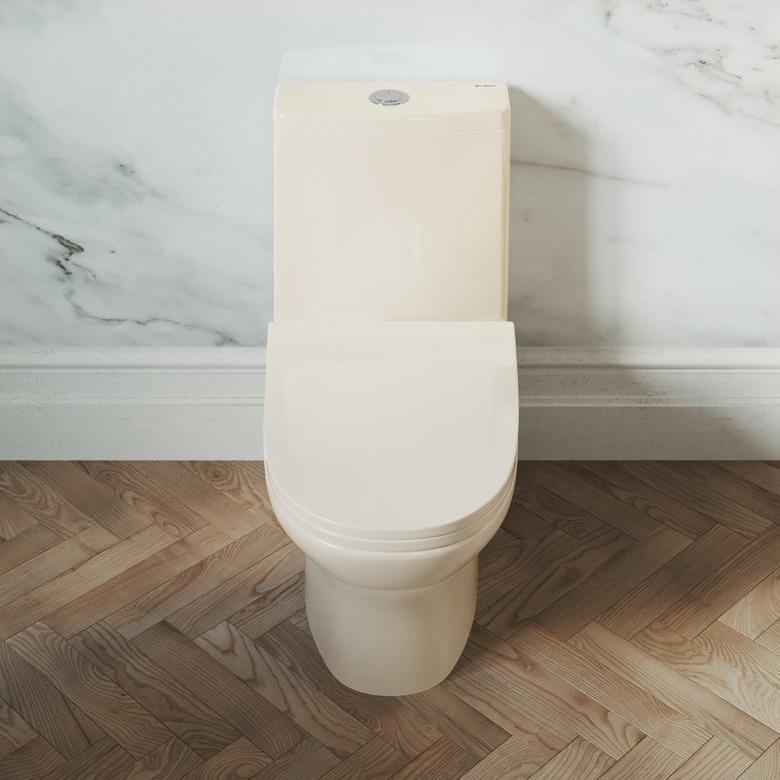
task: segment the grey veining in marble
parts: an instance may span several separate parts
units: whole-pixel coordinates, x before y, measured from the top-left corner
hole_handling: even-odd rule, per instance
[[[517,324],[520,345],[779,346],[780,338],[780,6],[773,0],[517,0],[397,2],[244,0],[169,2],[107,0],[5,0],[0,5],[0,345],[259,345],[272,314],[272,132],[270,112],[274,84],[281,79],[411,79],[504,80],[511,86],[513,116],[510,313]]]

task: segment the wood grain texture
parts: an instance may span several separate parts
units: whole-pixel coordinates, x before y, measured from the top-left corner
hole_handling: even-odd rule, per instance
[[[304,607],[304,560],[272,515],[262,463],[0,463],[0,777],[4,780],[126,780],[130,778],[263,778],[376,780],[390,777],[482,780],[622,778],[629,780],[778,780],[780,770],[780,463],[521,463],[515,494],[505,523],[480,556],[479,612],[463,656],[443,684],[411,697],[371,697],[350,690],[332,677],[316,648]]]

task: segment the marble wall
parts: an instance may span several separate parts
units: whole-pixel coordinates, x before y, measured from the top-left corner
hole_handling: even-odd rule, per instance
[[[421,79],[502,80],[511,85],[513,114],[511,309],[521,345],[779,346],[780,328],[780,4],[772,0],[458,0],[382,0],[3,0],[0,4],[0,345],[260,345],[272,312],[271,100],[279,79]]]

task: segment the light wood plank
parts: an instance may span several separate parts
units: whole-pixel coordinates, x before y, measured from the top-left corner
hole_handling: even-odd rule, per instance
[[[746,675],[716,656],[709,653],[702,647],[658,623],[653,623],[634,638],[633,642],[669,666],[679,671],[702,688],[710,691],[780,734],[780,697],[775,690]]]
[[[710,734],[703,728],[639,686],[605,665],[599,655],[585,653],[575,646],[558,638],[534,623],[524,625],[510,641],[512,645],[557,676],[618,715],[661,744],[685,758],[689,757],[709,739]]]
[[[740,780],[776,780],[780,775],[780,741],[773,744],[757,761],[740,776]]]
[[[614,762],[612,758],[598,749],[581,737],[577,737],[550,761],[532,776],[533,780],[595,780],[603,774]]]
[[[776,651],[780,650],[780,620],[778,620],[758,636],[756,640],[757,643],[771,650]]]
[[[35,527],[38,523],[38,521],[5,493],[0,490],[0,540],[4,539],[9,540],[30,529]]]
[[[37,524],[33,527],[0,544],[0,576],[46,551],[63,540],[63,536],[41,524]]]
[[[776,738],[774,731],[723,699],[701,687],[677,670],[670,667],[633,643],[626,641],[596,623],[591,623],[568,640],[585,653],[598,656],[602,662],[624,677],[700,725],[711,734],[734,746],[753,759],[757,758]]]
[[[450,742],[446,737],[443,737],[411,761],[407,765],[394,775],[394,780],[416,780],[420,778],[426,778],[443,780],[459,777],[475,763],[474,757],[455,743]]]
[[[288,619],[292,619],[304,610],[304,571],[300,572],[273,588],[262,593],[257,597],[228,617],[231,623],[253,639],[258,637],[275,626]],[[301,624],[295,623],[299,628]]]
[[[759,583],[719,618],[721,622],[749,637],[755,639],[780,618],[780,567]]]
[[[519,738],[512,736],[489,754],[463,776],[461,780],[485,780],[489,778],[493,780],[525,780],[533,775],[544,763],[544,758],[536,751]]]
[[[602,780],[636,780],[640,778],[644,780],[664,780],[679,767],[683,760],[677,755],[655,742],[647,736],[642,742],[609,769],[601,776]]]
[[[750,759],[735,748],[714,737],[713,737],[672,775],[670,780],[721,780],[736,780],[751,763]]]

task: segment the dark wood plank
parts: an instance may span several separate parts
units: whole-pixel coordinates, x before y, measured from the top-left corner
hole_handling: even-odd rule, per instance
[[[339,759],[313,738],[309,737],[297,745],[284,755],[263,769],[255,776],[255,780],[300,780],[304,777],[308,780],[317,780],[338,764]]]
[[[321,692],[318,688],[302,678],[227,622],[222,622],[200,637],[194,642],[239,679],[248,685],[279,711],[283,712],[301,728],[336,755],[344,759],[372,739],[373,735],[367,728]]]
[[[93,664],[203,758],[210,758],[238,739],[239,733],[185,686],[105,623],[98,623],[70,640]]]
[[[245,737],[240,737],[217,754],[206,761],[198,768],[185,775],[186,780],[239,780],[239,778],[253,778],[262,769],[271,763],[272,759],[264,753]]]
[[[303,739],[305,735],[287,716],[271,705],[254,690],[234,676],[208,654],[167,624],[157,624],[133,640],[139,649],[147,655],[184,685],[194,694],[206,700],[208,704],[239,732],[251,740],[272,758],[279,758]]]
[[[206,520],[159,486],[151,486],[131,463],[120,462],[91,461],[80,464],[92,478],[106,486],[135,511],[160,527],[172,537],[184,537],[206,525]]]
[[[409,758],[405,756],[377,736],[368,743],[332,769],[323,776],[323,780],[383,780],[392,776],[409,762]]]
[[[30,529],[35,527],[38,523],[38,521],[5,493],[0,490],[0,540],[9,540]]]
[[[0,777],[6,780],[21,780],[25,778],[41,778],[66,762],[63,756],[57,751],[42,737],[37,737],[0,761]]]
[[[133,766],[134,760],[126,751],[108,738],[104,739],[55,769],[47,776],[46,780],[101,780],[118,777],[125,773]]]
[[[81,468],[74,462],[46,462],[38,461],[23,463],[24,468],[62,497],[88,515],[118,538],[127,538],[147,527],[151,522],[148,517],[135,511],[131,506],[120,499],[103,484],[95,481]]]
[[[173,738],[136,761],[134,765],[124,774],[120,774],[117,780],[144,780],[151,778],[162,780],[177,780],[185,774],[198,769],[204,762],[180,740]]]
[[[46,675],[63,693],[86,713],[97,721],[109,736],[136,758],[143,756],[171,738],[172,733],[58,635],[44,624],[38,622],[12,638],[8,643],[42,673]]]
[[[62,541],[64,537],[58,533],[41,524],[36,525],[0,545],[0,576],[51,548]]]
[[[476,760],[473,756],[458,745],[443,737],[430,747],[420,754],[394,775],[395,780],[411,780],[419,778],[426,778],[430,780],[453,780],[460,777],[475,764]]]

